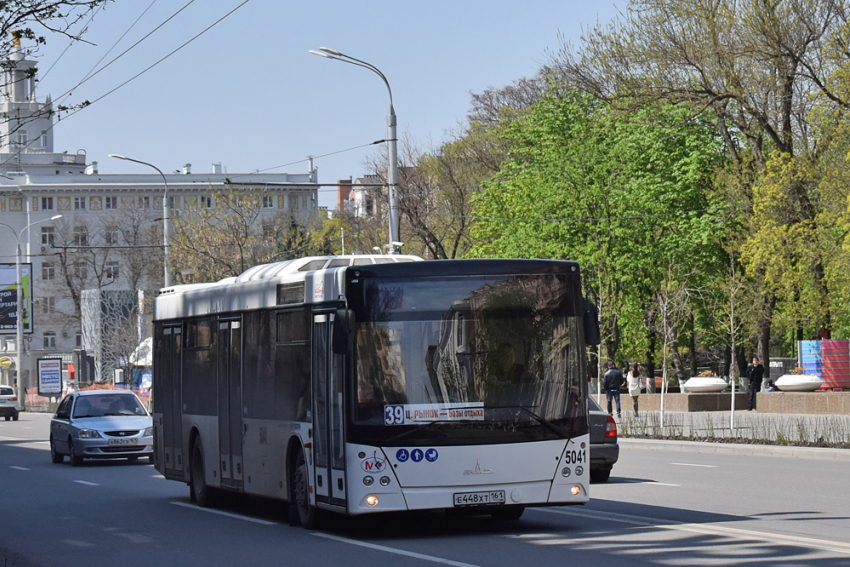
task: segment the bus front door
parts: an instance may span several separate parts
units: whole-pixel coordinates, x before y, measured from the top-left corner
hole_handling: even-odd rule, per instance
[[[242,386],[241,360],[242,348],[242,335],[241,322],[237,320],[219,320],[217,343],[217,368],[219,395],[218,399],[220,462],[221,480],[222,486],[233,488],[243,488],[243,468],[242,457],[243,453]]]
[[[346,508],[345,479],[345,461],[343,417],[343,356],[333,353],[331,346],[331,322],[333,313],[313,314],[313,357],[312,368],[314,416],[313,452],[315,473],[314,484],[317,502],[329,507]]]

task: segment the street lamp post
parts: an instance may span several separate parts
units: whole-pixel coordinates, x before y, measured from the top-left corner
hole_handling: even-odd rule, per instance
[[[170,287],[169,254],[169,235],[170,213],[170,206],[168,194],[169,190],[166,178],[162,171],[153,164],[132,158],[117,154],[107,154],[110,157],[133,162],[147,166],[152,168],[158,172],[162,178],[164,185],[163,208],[163,239],[164,257],[163,261],[164,265],[164,283],[163,287]]]
[[[60,214],[49,218],[29,223],[20,232],[16,232],[14,228],[1,222],[0,225],[7,228],[12,231],[16,238],[16,346],[17,358],[16,362],[18,395],[20,407],[23,411],[26,406],[26,391],[23,379],[22,365],[23,357],[23,291],[21,261],[21,248],[20,239],[24,232],[32,226],[44,222],[56,220],[64,216]]]
[[[371,64],[327,47],[320,47],[318,52],[310,49],[309,53],[326,58],[335,60],[365,68],[375,73],[384,81],[389,93],[390,103],[387,120],[388,130],[388,155],[389,162],[388,171],[389,233],[388,254],[394,254],[399,246],[399,222],[397,192],[398,163],[397,148],[397,120],[393,105],[391,88],[386,77],[378,68]]]

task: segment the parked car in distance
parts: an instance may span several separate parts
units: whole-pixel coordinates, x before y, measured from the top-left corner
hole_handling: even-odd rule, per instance
[[[107,459],[114,458],[126,458],[132,461],[145,456],[153,463],[153,453],[152,418],[139,399],[133,392],[124,390],[93,390],[68,394],[60,403],[50,425],[50,450],[53,463],[62,463],[66,454],[73,466],[80,466],[85,458]]]
[[[19,418],[19,411],[18,398],[13,387],[5,385],[0,385],[0,416],[4,417],[6,421],[13,420],[17,421]]]
[[[590,444],[590,477],[592,482],[605,482],[609,479],[611,471],[619,456],[619,448],[617,440],[617,426],[614,418],[601,408],[591,395],[589,402]]]

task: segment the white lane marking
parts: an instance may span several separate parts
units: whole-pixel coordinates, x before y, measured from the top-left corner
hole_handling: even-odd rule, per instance
[[[717,525],[686,523],[677,523],[672,521],[655,518],[586,510],[581,512],[547,508],[535,508],[531,511],[583,517],[590,517],[623,523],[637,526],[710,535],[726,536],[733,539],[765,541],[774,544],[783,544],[831,551],[850,555],[850,543],[840,542],[786,534],[778,534],[740,528],[731,528]]]
[[[195,510],[209,513],[246,521],[268,526],[277,525],[275,522],[268,521],[218,510],[200,507],[195,505],[182,502],[171,502],[171,504]]]
[[[10,466],[10,468],[17,470],[26,471],[30,470],[29,468],[18,466]]]
[[[100,486],[100,484],[82,480],[75,480],[73,482],[89,486]]]
[[[698,464],[690,463],[679,463],[675,462],[673,463],[669,463],[670,465],[681,466],[699,467],[706,468],[719,468],[715,465]]]
[[[152,538],[147,536],[143,534],[135,533],[117,533],[116,536],[122,537],[128,539],[130,542],[140,544],[146,543],[150,543],[154,541]]]
[[[312,533],[311,535],[367,548],[385,552],[423,560],[441,564],[450,565],[457,567],[478,567],[472,564],[460,562],[434,556],[427,555],[370,543],[341,537],[323,533]]]
[[[81,547],[90,547],[94,545],[94,544],[88,542],[76,540],[66,539],[60,541],[74,546]]]

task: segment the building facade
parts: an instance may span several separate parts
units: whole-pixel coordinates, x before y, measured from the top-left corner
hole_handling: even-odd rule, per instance
[[[43,103],[36,100],[36,63],[28,59],[17,43],[8,59],[0,62],[3,83],[0,89],[0,211],[0,262],[15,271],[17,247],[20,243],[22,263],[31,265],[33,295],[30,311],[31,331],[24,336],[24,345],[16,345],[16,330],[0,330],[0,357],[22,357],[21,368],[4,369],[0,382],[12,383],[22,377],[22,384],[31,388],[37,385],[33,370],[38,358],[59,357],[68,364],[74,361],[74,350],[84,348],[80,298],[84,289],[134,290],[158,290],[163,284],[163,198],[167,191],[172,218],[194,208],[217,208],[216,195],[222,193],[260,195],[260,220],[285,218],[302,225],[319,218],[317,174],[311,163],[307,173],[244,174],[223,172],[221,164],[214,164],[209,172],[193,173],[188,163],[182,170],[162,175],[140,164],[138,174],[100,174],[96,161],[88,162],[85,152],[54,152],[52,104],[49,97]],[[4,289],[15,282],[3,282]]]

